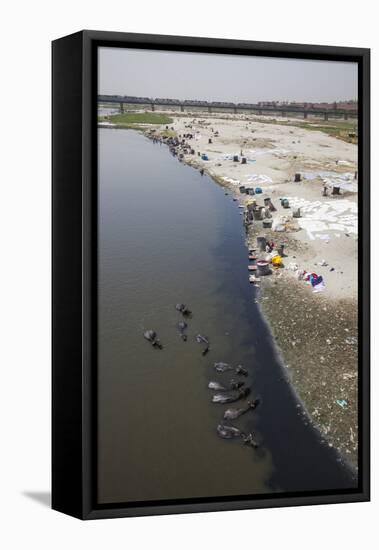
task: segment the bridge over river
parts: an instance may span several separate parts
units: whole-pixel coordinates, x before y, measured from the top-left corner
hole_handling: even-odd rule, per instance
[[[307,103],[302,106],[301,104],[284,104],[270,105],[224,102],[212,102],[197,100],[189,100],[167,99],[139,97],[104,95],[98,95],[98,104],[107,104],[118,105],[122,113],[125,109],[125,105],[139,105],[143,108],[148,108],[152,111],[159,110],[160,107],[169,108],[183,112],[187,110],[196,108],[205,109],[210,113],[221,111],[230,111],[236,114],[241,113],[248,112],[260,115],[279,114],[284,117],[292,114],[302,115],[305,119],[310,115],[321,117],[328,121],[329,117],[346,119],[351,118],[357,118],[358,114],[357,109],[346,109],[338,108],[337,104],[331,105],[330,108],[319,108]]]

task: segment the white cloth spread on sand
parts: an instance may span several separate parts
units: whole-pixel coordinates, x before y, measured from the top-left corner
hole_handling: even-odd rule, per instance
[[[353,173],[348,172],[341,174],[336,172],[328,171],[321,171],[317,172],[304,172],[302,175],[303,179],[310,180],[321,178],[323,182],[331,187],[337,186],[346,191],[354,192],[358,192],[358,186]]]
[[[290,200],[291,207],[300,208],[302,217],[297,220],[301,228],[307,231],[308,235],[311,240],[319,239],[328,240],[332,237],[339,237],[341,233],[358,234],[358,219],[357,215],[358,209],[356,203],[347,199],[337,199],[323,202],[319,201],[308,201],[302,198],[296,197],[292,197]]]
[[[248,176],[247,177],[247,181],[251,183],[267,184],[271,184],[273,183],[272,179],[268,176],[263,174],[252,174]]]

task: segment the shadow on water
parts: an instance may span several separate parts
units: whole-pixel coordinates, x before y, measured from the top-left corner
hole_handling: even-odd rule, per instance
[[[319,433],[308,425],[280,362],[271,333],[254,301],[254,290],[248,282],[245,236],[237,203],[209,178],[171,156],[167,148],[153,143],[134,131],[100,129],[99,167],[99,409],[99,493],[101,502],[267,493],[275,491],[303,491],[353,488],[356,482],[352,474],[340,461],[335,451],[323,443]],[[212,392],[207,388],[209,380],[229,381],[230,376],[217,374],[212,366],[217,361],[243,365],[250,371],[246,381],[251,386],[252,395],[261,397],[261,406],[232,423],[247,433],[253,430],[262,444],[257,453],[238,442],[219,439],[216,429],[226,407],[211,403]],[[195,314],[188,322],[188,341],[183,343],[175,326],[181,318],[175,308],[176,302],[186,302]],[[154,350],[141,336],[147,328],[156,329],[164,347],[163,351]],[[198,332],[210,338],[210,352],[204,358],[195,337]]]

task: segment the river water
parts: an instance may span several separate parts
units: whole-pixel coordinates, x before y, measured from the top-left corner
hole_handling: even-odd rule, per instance
[[[164,145],[154,144],[144,136],[132,130],[99,129],[99,187],[98,434],[98,493],[100,503],[310,491],[353,488],[357,484],[353,474],[307,422],[291,389],[284,377],[284,371],[276,354],[271,334],[254,300],[254,290],[248,281],[247,253],[241,216],[236,202],[208,177],[179,162]],[[240,404],[221,405],[210,402],[213,392],[206,387],[211,379],[226,383],[231,376],[217,374],[212,365],[217,361],[244,365],[250,371],[246,381],[251,388],[252,396],[261,398],[260,406],[231,423],[247,433],[253,431],[260,443],[258,451],[244,446],[240,440],[222,440],[215,430],[226,408]],[[181,317],[174,307],[177,302],[186,303],[194,313],[188,323],[188,341],[183,342],[175,328]],[[142,337],[144,330],[155,329],[164,346],[163,350],[155,349]],[[194,336],[199,333],[208,336],[212,347],[205,357]]]

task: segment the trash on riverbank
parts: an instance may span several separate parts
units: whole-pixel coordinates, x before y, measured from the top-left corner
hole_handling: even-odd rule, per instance
[[[357,310],[355,300],[345,299],[337,301],[321,294],[317,296],[308,290],[312,287],[300,284],[290,276],[291,272],[285,269],[283,284],[262,285],[259,302],[269,321],[293,383],[311,415],[317,408],[318,414],[312,416],[316,425],[325,437],[328,444],[335,447],[356,466],[357,462],[357,436],[358,432],[357,413],[357,346],[345,343],[345,331],[355,337],[357,332]],[[347,406],[336,405],[336,400],[347,401]],[[328,344],[327,339],[333,343]]]

